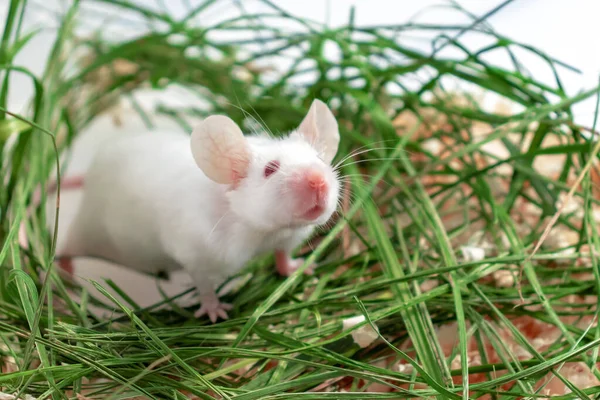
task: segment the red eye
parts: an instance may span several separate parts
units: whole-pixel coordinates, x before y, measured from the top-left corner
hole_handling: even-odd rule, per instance
[[[266,166],[264,172],[265,179],[266,178],[270,176],[270,175],[274,173],[279,169],[280,165],[279,161],[270,161]]]

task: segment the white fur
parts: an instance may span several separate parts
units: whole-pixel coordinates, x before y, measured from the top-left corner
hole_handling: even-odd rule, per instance
[[[85,178],[84,196],[67,241],[67,246],[60,254],[72,256],[94,256],[108,259],[134,269],[151,273],[184,268],[190,275],[201,294],[211,291],[225,279],[243,268],[250,259],[262,253],[278,249],[289,252],[308,237],[316,225],[325,223],[335,211],[339,194],[339,185],[335,172],[317,156],[318,152],[297,131],[284,140],[257,136],[247,138],[251,156],[247,177],[235,188],[211,181],[198,167],[191,153],[189,136],[182,134],[155,134],[129,137],[112,141],[99,150]],[[312,165],[325,170],[330,189],[326,211],[316,221],[300,221],[293,216],[294,198],[286,188],[286,181],[299,167]],[[264,166],[272,159],[280,162],[280,170],[268,178],[264,178]]]

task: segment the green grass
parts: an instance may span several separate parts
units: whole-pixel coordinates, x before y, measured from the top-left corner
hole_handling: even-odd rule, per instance
[[[598,87],[572,97],[566,95],[559,77],[575,69],[531,47],[499,35],[481,23],[462,26],[404,25],[357,28],[353,13],[345,27],[332,28],[296,18],[266,0],[268,14],[243,16],[211,26],[202,24],[204,14],[227,2],[206,0],[179,20],[153,7],[138,6],[123,0],[97,0],[117,12],[164,27],[131,40],[109,41],[101,36],[77,37],[75,28],[82,19],[79,1],[73,2],[60,20],[58,35],[42,76],[13,61],[30,38],[43,33],[21,29],[26,9],[36,6],[23,0],[10,0],[0,46],[0,352],[3,362],[12,357],[19,371],[0,374],[2,391],[56,399],[72,398],[79,392],[90,398],[184,399],[189,393],[204,399],[321,399],[476,398],[486,395],[499,399],[545,397],[535,384],[550,372],[572,390],[558,399],[595,398],[600,386],[582,390],[563,376],[565,362],[582,361],[597,375],[600,327],[565,322],[565,316],[597,318],[597,307],[567,304],[568,295],[596,295],[600,284],[597,256],[589,250],[600,246],[592,205],[599,205],[592,178],[599,147],[588,139],[595,127],[580,127],[573,119],[572,106],[598,95]],[[141,310],[112,282],[95,282],[102,299],[76,288],[84,300],[75,304],[54,266],[56,233],[49,229],[44,207],[28,211],[35,188],[53,179],[58,169],[57,154],[68,154],[74,139],[121,98],[131,103],[149,127],[153,118],[134,102],[137,91],[149,85],[157,90],[179,85],[199,100],[183,109],[159,105],[155,112],[170,116],[188,131],[193,118],[216,112],[226,114],[245,127],[252,118],[275,133],[295,128],[314,97],[330,103],[340,122],[342,137],[338,160],[356,151],[340,168],[352,192],[352,202],[328,228],[320,231],[306,251],[307,263],[318,262],[318,281],[298,272],[286,280],[276,276],[270,258],[253,262],[244,273],[252,272],[252,278],[226,300],[234,305],[230,320],[213,325],[177,305],[169,312],[158,308],[174,298]],[[510,114],[483,109],[467,93],[459,103],[446,88],[455,79],[499,96],[521,110]],[[538,351],[518,326],[520,316],[547,323],[561,333],[547,349]],[[35,90],[26,113],[18,115],[8,108],[9,76],[26,75]],[[485,233],[495,250],[483,260],[464,261],[460,249],[477,230]],[[555,74],[553,84],[538,82],[517,59],[523,51],[535,55]],[[538,244],[549,223],[556,229],[577,234],[569,250]],[[546,177],[533,161],[549,154],[566,157],[557,181]],[[458,344],[445,355],[435,329],[456,321]],[[353,342],[352,331],[372,323],[381,337],[365,349]],[[462,33],[475,30],[489,38],[490,46],[468,50],[461,42]],[[561,192],[581,201],[583,213],[557,214]],[[261,66],[274,55],[287,57],[290,67],[274,75]],[[517,284],[499,288],[490,277],[500,270],[515,271]],[[433,37],[434,53],[417,51],[407,44],[410,37]],[[514,63],[508,70],[484,61],[491,52],[505,52]],[[231,34],[245,30],[258,32],[257,40],[215,39],[213,33]],[[518,358],[500,331],[507,331],[532,356]],[[25,221],[32,248],[21,249],[16,236],[20,222]],[[91,303],[115,311],[113,319],[98,318],[89,310]],[[444,157],[429,153],[425,141],[430,137],[439,139]],[[364,314],[365,321],[348,331],[342,328],[343,319]],[[492,155],[484,145],[495,141],[509,156]],[[326,44],[337,46],[342,58],[334,60],[325,53]],[[398,361],[413,365],[412,372],[397,372]],[[343,247],[347,238],[359,247],[352,255]],[[438,286],[422,291],[421,283],[434,279]],[[487,127],[483,139],[473,136],[482,123]],[[499,359],[490,361],[486,346],[494,348]],[[374,391],[374,385],[390,387],[393,393]],[[479,353],[480,363],[467,362],[474,351]],[[432,119],[430,110],[446,120],[441,124]],[[398,121],[408,122],[409,114],[416,123],[398,127]],[[593,279],[577,278],[583,272],[593,273]],[[459,50],[451,59],[443,49]],[[474,374],[484,374],[484,382],[473,380]],[[108,293],[109,288],[121,293],[120,299]],[[195,45],[198,55],[183,51]],[[472,339],[477,350],[466,346]]]

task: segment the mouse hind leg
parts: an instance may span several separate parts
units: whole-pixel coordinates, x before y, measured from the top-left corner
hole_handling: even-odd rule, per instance
[[[291,258],[291,252],[286,250],[275,250],[275,264],[277,272],[282,276],[288,276],[292,275],[295,271],[303,265],[305,260],[302,258]],[[303,272],[307,275],[312,275],[314,272],[315,265],[311,265]]]

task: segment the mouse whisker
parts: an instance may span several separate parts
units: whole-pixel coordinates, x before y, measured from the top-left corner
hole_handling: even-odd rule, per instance
[[[281,169],[277,171],[277,172],[285,177],[288,177],[292,175],[284,171],[282,171]]]
[[[264,130],[262,131],[258,130],[255,126],[252,133],[257,136],[263,133],[267,133],[268,136],[273,137],[272,133],[264,123],[264,121],[260,121],[253,115],[247,111],[242,107],[234,104],[230,102],[226,102],[226,104],[230,105],[232,107],[236,108],[242,112],[245,116],[249,118],[256,123],[257,126],[262,128]],[[256,112],[254,109],[253,110]]]
[[[265,129],[268,133],[270,137],[275,137],[275,136],[268,126],[264,120],[252,105],[248,102],[248,104],[252,109],[254,112],[262,122],[262,124],[257,121],[255,117],[254,120]]]
[[[373,161],[384,161],[395,160],[399,160],[399,158],[397,157],[393,158],[395,157],[390,158],[388,157],[383,157],[381,158],[372,158],[361,160],[354,161],[343,165],[342,167],[349,167],[347,166],[363,163]]]
[[[350,152],[345,158],[349,158],[354,156],[358,154],[362,154],[363,150],[365,152],[376,150],[395,150],[397,147],[389,147],[385,146],[379,147],[369,147],[372,146],[376,146],[383,143],[388,142],[398,142],[395,140],[383,140],[381,141],[374,142],[367,145],[362,146]],[[404,149],[402,151],[410,154],[414,154],[414,153]],[[342,162],[341,160],[338,164]]]
[[[365,149],[370,150],[372,150],[367,147],[372,146],[382,144],[382,143],[396,141],[394,140],[383,140],[381,141],[373,142],[367,145],[364,145],[357,148],[352,151],[348,154],[347,154],[345,158],[353,157],[356,153],[361,151]],[[382,147],[379,149],[393,149],[393,147]]]
[[[210,238],[217,227],[220,223],[230,212],[231,211],[227,211],[215,224],[211,230],[208,236],[208,238]]]
[[[341,164],[342,163],[346,160],[360,154],[362,154],[370,151],[379,150],[394,149],[390,147],[381,147],[369,148],[368,149],[366,145],[358,148],[352,151],[348,154],[341,160],[337,163],[336,163],[334,167]]]
[[[356,151],[352,153],[345,157],[333,166],[333,169],[336,170],[344,166],[346,164],[344,164],[347,160],[357,156],[363,154],[373,151],[380,150],[392,150],[395,148],[387,147],[380,147],[376,148],[373,148],[364,150]],[[413,153],[411,153],[405,150],[406,153],[411,154]]]
[[[388,147],[377,147],[375,148],[365,149],[358,151],[356,151],[350,154],[343,159],[336,163],[336,167],[343,164],[345,161],[356,156],[374,151],[381,150],[394,150],[394,148]]]
[[[354,177],[358,177],[362,178],[366,180],[373,177],[372,175],[368,174],[347,174],[339,177],[340,182],[350,182],[350,178]],[[384,179],[379,179],[379,182],[382,182],[390,186],[394,186],[392,183]],[[363,181],[360,181],[357,183],[366,185],[367,182]]]

